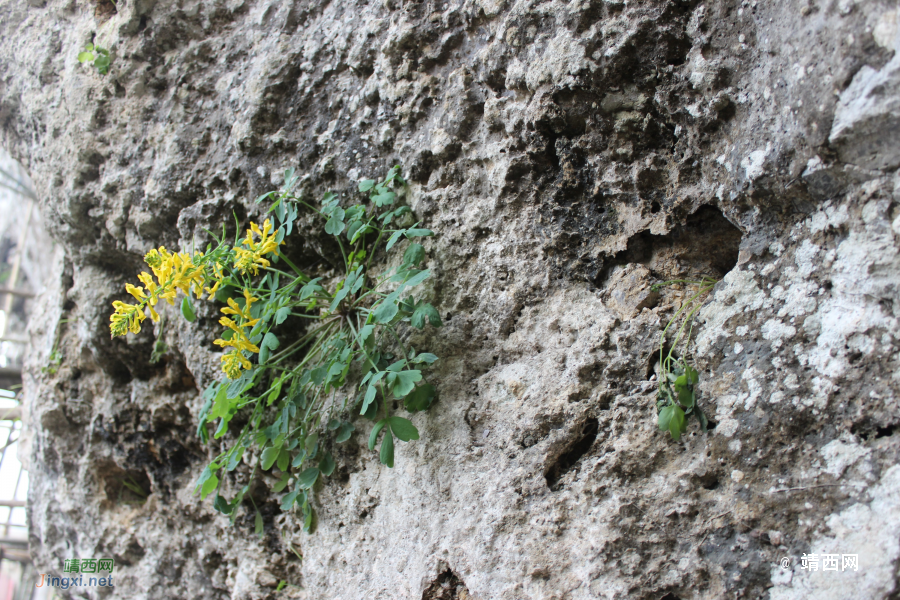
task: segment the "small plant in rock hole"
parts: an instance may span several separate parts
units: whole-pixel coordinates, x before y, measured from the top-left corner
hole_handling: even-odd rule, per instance
[[[111,61],[108,50],[92,43],[87,43],[83,51],[79,53],[77,57],[79,62],[83,64],[90,63],[97,69],[99,74],[104,75],[108,73]]]
[[[115,301],[110,327],[113,337],[139,331],[148,313],[153,322],[161,319],[155,308],[161,299],[173,305],[180,291],[182,315],[192,323],[196,317],[191,293],[224,302],[220,323],[225,329],[214,343],[226,349],[221,359],[226,380],[213,383],[204,392],[197,436],[208,443],[207,423],[219,422],[211,436],[218,441],[227,435],[233,418],[241,426],[232,430],[233,442],[219,453],[201,475],[196,485],[203,498],[215,492],[214,507],[234,520],[250,484],[229,501],[218,493],[220,471],[232,472],[242,461],[252,465],[251,482],[258,472],[277,468],[280,475],[272,491],[282,493],[281,510],[301,507],[306,532],[314,524],[310,490],[321,477],[333,474],[336,460],[322,446],[328,436],[335,443],[347,442],[356,428],[345,416],[355,410],[375,423],[367,443],[373,451],[381,436],[379,459],[390,468],[394,463],[394,439],[406,442],[420,438],[410,419],[390,413],[395,399],[410,413],[427,410],[435,400],[435,388],[426,382],[422,371],[439,359],[436,355],[411,348],[402,338],[401,323],[419,329],[442,326],[434,306],[415,297],[413,290],[431,275],[424,267],[425,249],[413,240],[434,233],[411,222],[411,208],[396,204],[398,195],[407,189],[399,167],[393,167],[382,181],[364,180],[357,187],[370,201],[342,208],[339,195],[327,193],[317,207],[291,191],[299,178],[289,169],[282,189],[262,195],[255,202],[273,201],[268,211],[277,222],[252,223],[243,240],[226,241],[224,232],[205,252],[169,253],[163,246],[144,257],[152,272],[138,275],[143,286],[125,285],[137,304]],[[301,209],[309,209],[325,220],[324,231],[336,241],[342,263],[338,277],[310,277],[277,250],[291,233]],[[275,330],[290,318],[305,322],[305,333],[290,341],[279,339]],[[395,267],[376,273],[376,258],[381,261],[404,240],[410,240]],[[262,517],[256,509],[256,532],[262,534]]]
[[[698,405],[696,387],[699,381],[699,373],[688,361],[688,357],[694,318],[702,303],[701,298],[711,290],[718,281],[704,276],[700,281],[688,280],[670,280],[651,286],[652,291],[657,291],[662,287],[675,284],[694,285],[695,291],[668,322],[660,337],[659,352],[659,365],[657,403],[658,423],[660,431],[668,431],[673,439],[678,441],[687,429],[687,421],[692,415],[696,417],[703,432],[707,432],[708,420]],[[667,333],[680,319],[681,323],[667,353],[665,347]],[[687,326],[687,335],[683,343],[684,352],[679,359],[674,353],[682,339]]]

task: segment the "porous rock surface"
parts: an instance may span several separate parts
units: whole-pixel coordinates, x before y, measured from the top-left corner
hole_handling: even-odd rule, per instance
[[[53,234],[66,250],[32,327],[34,347],[26,380],[31,548],[40,570],[61,575],[64,558],[112,556],[116,561],[115,589],[68,589],[67,598],[464,598],[516,600],[610,598],[889,598],[897,595],[900,542],[898,283],[900,279],[900,63],[896,3],[878,0],[693,1],[385,0],[381,2],[226,0],[4,0],[0,3],[2,144],[30,170]],[[380,173],[401,163],[411,182],[405,200],[437,235],[426,242],[443,329],[413,336],[414,344],[440,355],[433,378],[441,396],[433,410],[413,417],[423,439],[399,446],[395,469],[386,469],[364,445],[369,423],[357,419],[357,439],[337,457],[342,474],[316,490],[317,532],[304,535],[295,516],[279,514],[279,496],[258,485],[253,494],[266,519],[265,535],[257,540],[247,506],[234,526],[193,493],[197,476],[216,450],[195,438],[201,390],[221,376],[214,339],[217,306],[203,305],[197,327],[171,316],[162,337],[171,349],[159,364],[148,363],[155,332],[109,341],[108,314],[150,247],[206,245],[205,231],[262,214],[252,199],[277,185],[284,167],[298,166],[305,195],[352,189],[358,179]],[[694,328],[702,405],[716,426],[704,435],[695,423],[679,443],[656,430],[653,364],[660,332],[690,288],[650,290],[651,283],[704,274],[720,278]],[[287,246],[308,265],[333,259],[316,222],[305,216]],[[810,572],[799,565],[802,553],[859,555],[858,570]],[[75,57],[91,40],[111,49],[112,67],[104,77]],[[56,372],[42,371],[57,339],[63,359]],[[144,503],[122,484],[129,478],[151,493]],[[240,470],[223,485],[231,493],[244,483]]]

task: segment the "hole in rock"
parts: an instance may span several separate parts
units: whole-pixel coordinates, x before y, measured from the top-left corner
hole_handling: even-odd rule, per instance
[[[143,504],[152,492],[151,482],[146,472],[142,470],[126,470],[114,465],[107,464],[99,466],[99,474],[102,480],[107,501],[115,505],[136,504]]]
[[[876,439],[885,437],[889,437],[893,435],[896,429],[896,425],[889,425],[885,427],[877,427],[875,437]]]
[[[589,418],[583,424],[575,440],[563,454],[559,456],[545,473],[547,484],[552,491],[556,491],[560,479],[575,466],[580,459],[588,452],[596,439],[599,429],[599,421],[595,418]]]
[[[116,14],[117,14],[117,4],[111,0],[97,0],[95,4],[95,17],[102,18],[108,18]]]
[[[706,275],[719,279],[733,269],[737,262],[742,234],[740,230],[728,221],[715,206],[704,205],[686,219],[683,225],[677,225],[666,235],[654,235],[647,231],[640,232],[629,239],[625,250],[618,253],[607,262],[597,281],[601,286],[608,278],[614,266],[635,263],[645,265],[656,278],[663,280],[698,277]]]
[[[423,591],[422,600],[466,600],[471,597],[467,588],[461,578],[450,569],[446,569]]]
[[[718,477],[714,475],[701,479],[701,484],[703,488],[710,491],[715,490],[720,487],[720,483]]]

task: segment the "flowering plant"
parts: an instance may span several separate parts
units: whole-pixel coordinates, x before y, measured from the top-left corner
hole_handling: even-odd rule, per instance
[[[225,304],[219,322],[225,329],[213,343],[227,350],[220,359],[227,379],[211,383],[203,393],[204,404],[199,416],[198,436],[209,443],[209,425],[218,420],[212,439],[222,439],[222,450],[202,473],[196,485],[203,498],[216,491],[214,506],[234,519],[251,483],[247,482],[230,502],[219,493],[221,469],[231,472],[246,463],[251,481],[259,470],[281,472],[272,491],[282,493],[281,509],[302,508],[307,532],[314,523],[309,491],[321,476],[331,476],[337,466],[328,446],[348,441],[356,427],[346,418],[352,410],[375,422],[368,440],[372,451],[381,436],[380,461],[391,468],[394,462],[394,438],[406,442],[420,438],[411,420],[391,413],[396,399],[409,414],[429,409],[436,396],[435,388],[426,382],[423,372],[439,358],[432,353],[418,352],[407,343],[409,330],[442,325],[437,309],[411,292],[430,277],[423,246],[412,239],[433,236],[433,232],[410,222],[411,209],[394,205],[407,186],[396,166],[381,181],[363,180],[357,187],[370,201],[343,208],[339,195],[327,193],[318,207],[291,192],[297,180],[292,170],[287,171],[283,188],[256,199],[274,201],[269,210],[278,226],[267,218],[261,227],[252,222],[244,239],[228,245],[222,236],[204,252],[171,253],[161,246],[144,257],[152,272],[138,275],[142,286],[126,285],[136,304],[115,301],[110,327],[114,337],[139,332],[147,315],[159,322],[159,300],[174,305],[179,292],[183,295],[181,309],[187,321],[195,321],[193,298],[215,298]],[[302,209],[309,209],[325,220],[324,231],[336,240],[343,265],[337,277],[325,271],[312,279],[279,251]],[[376,273],[375,266],[403,239],[410,240],[398,265]],[[279,331],[288,319],[298,319],[304,331],[282,349]],[[240,430],[228,430],[237,413],[242,413]],[[264,525],[257,509],[256,528],[260,534]]]

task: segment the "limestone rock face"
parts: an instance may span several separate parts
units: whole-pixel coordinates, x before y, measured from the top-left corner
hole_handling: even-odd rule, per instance
[[[113,557],[116,588],[69,588],[72,598],[372,598],[520,600],[619,598],[895,598],[900,534],[900,344],[900,201],[896,3],[881,0],[685,1],[386,0],[382,2],[233,0],[1,1],[1,143],[30,170],[52,233],[65,250],[31,327],[34,345],[26,379],[31,550],[41,571],[61,575],[64,558]],[[254,498],[265,518],[264,537],[253,536],[253,509],[244,506],[235,526],[194,494],[195,480],[217,450],[196,438],[201,389],[219,377],[214,304],[201,305],[195,326],[172,313],[161,336],[170,349],[161,362],[149,364],[154,331],[109,341],[108,315],[149,248],[205,246],[208,233],[263,214],[253,199],[278,185],[285,167],[298,167],[304,195],[351,190],[358,179],[381,174],[400,163],[411,181],[406,201],[436,236],[426,242],[443,329],[413,337],[442,358],[435,366],[439,403],[414,419],[423,439],[399,446],[395,469],[386,469],[364,445],[371,424],[358,418],[356,440],[339,461],[345,475],[316,489],[317,531],[307,536],[294,516],[279,513],[279,495],[258,484]],[[679,443],[657,430],[653,376],[660,334],[690,288],[650,290],[652,283],[705,275],[720,279],[695,324],[693,351],[701,376],[699,401],[715,427],[703,434],[695,422]],[[311,265],[335,258],[319,225],[304,215],[287,246]],[[800,568],[802,554],[858,555],[858,568],[835,572]],[[75,58],[90,41],[110,50],[111,68],[105,76]],[[42,370],[55,346],[63,356],[58,369]],[[223,486],[232,492],[246,482],[240,468]],[[128,480],[150,494],[144,501],[123,484]]]

